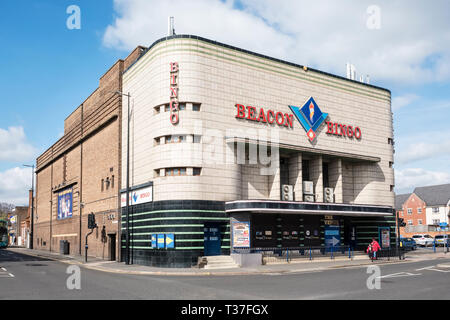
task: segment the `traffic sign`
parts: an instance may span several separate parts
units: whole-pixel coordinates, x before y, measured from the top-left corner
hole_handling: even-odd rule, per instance
[[[166,243],[166,249],[173,248],[174,248],[175,241],[174,240],[174,234],[166,234],[166,238],[165,241],[166,239],[165,245]]]
[[[158,234],[157,237],[157,248],[160,249],[164,249],[165,247],[165,234]]]
[[[152,234],[151,237],[151,244],[152,248],[156,248],[157,246],[157,236],[156,234]]]
[[[443,228],[447,227],[448,224],[446,222],[442,222],[438,225]]]
[[[340,246],[340,240],[341,242],[340,234],[340,230],[339,226],[327,225],[325,227],[325,245],[328,251],[332,248],[336,248]]]

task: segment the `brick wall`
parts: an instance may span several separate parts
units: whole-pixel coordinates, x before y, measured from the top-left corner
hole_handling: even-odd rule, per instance
[[[70,255],[84,254],[85,236],[89,231],[87,227],[87,215],[91,212],[95,214],[98,227],[89,238],[89,255],[108,259],[109,255],[110,235],[115,235],[116,260],[119,253],[119,217],[120,159],[121,105],[122,97],[113,92],[122,90],[121,76],[125,67],[133,63],[143,51],[144,47],[138,47],[124,60],[118,60],[100,79],[98,88],[64,120],[65,129],[63,137],[37,158],[36,173],[36,200],[34,234],[34,248],[58,252],[60,248],[60,240],[70,241]],[[72,216],[64,219],[58,219],[58,196],[68,190],[72,190]],[[107,242],[102,241],[102,230],[104,226]]]

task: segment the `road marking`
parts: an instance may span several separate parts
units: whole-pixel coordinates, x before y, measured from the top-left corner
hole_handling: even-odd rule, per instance
[[[2,272],[0,272],[0,278],[12,278],[16,277],[11,273],[8,273],[6,268],[2,267],[0,267],[0,270],[1,268]]]
[[[419,268],[421,269],[417,269],[414,271],[428,270],[432,268],[434,268],[434,266],[427,266],[429,267]]]
[[[381,279],[384,278],[391,278],[400,277],[417,276],[422,274],[415,274],[407,272],[399,272],[401,273],[396,273],[388,275],[378,277],[376,277]]]
[[[435,266],[430,266],[419,269],[416,269],[416,271],[424,270],[440,272],[446,273],[450,272],[450,270],[441,270],[437,268],[450,268],[450,265],[440,264],[439,264]]]

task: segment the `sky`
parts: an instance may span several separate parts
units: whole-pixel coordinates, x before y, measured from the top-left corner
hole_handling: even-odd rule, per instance
[[[391,90],[394,117],[395,157],[395,190],[397,194],[412,192],[416,186],[450,183],[450,46],[450,1],[442,0],[425,1],[383,0],[319,0],[315,1],[293,0],[100,0],[0,0],[0,71],[0,201],[21,205],[27,204],[27,191],[31,186],[31,169],[22,165],[35,163],[35,159],[62,136],[64,129],[64,119],[97,88],[99,79],[118,59],[124,58],[138,45],[148,46],[167,34],[167,16],[175,16],[175,29],[177,34],[193,34],[256,52],[342,76],[346,76],[346,63],[350,62],[356,67],[357,77],[370,75],[370,83]],[[71,9],[74,4],[79,8],[79,16]]]

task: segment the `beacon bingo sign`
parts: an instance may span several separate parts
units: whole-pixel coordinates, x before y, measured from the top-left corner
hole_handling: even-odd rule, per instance
[[[318,129],[325,121],[327,128],[326,134],[358,139],[357,140],[361,139],[361,129],[358,127],[354,127],[350,125],[346,125],[325,120],[328,118],[328,113],[323,113],[312,96],[310,97],[302,107],[294,106],[289,105],[289,107],[306,132],[308,138],[312,143],[316,138]]]

